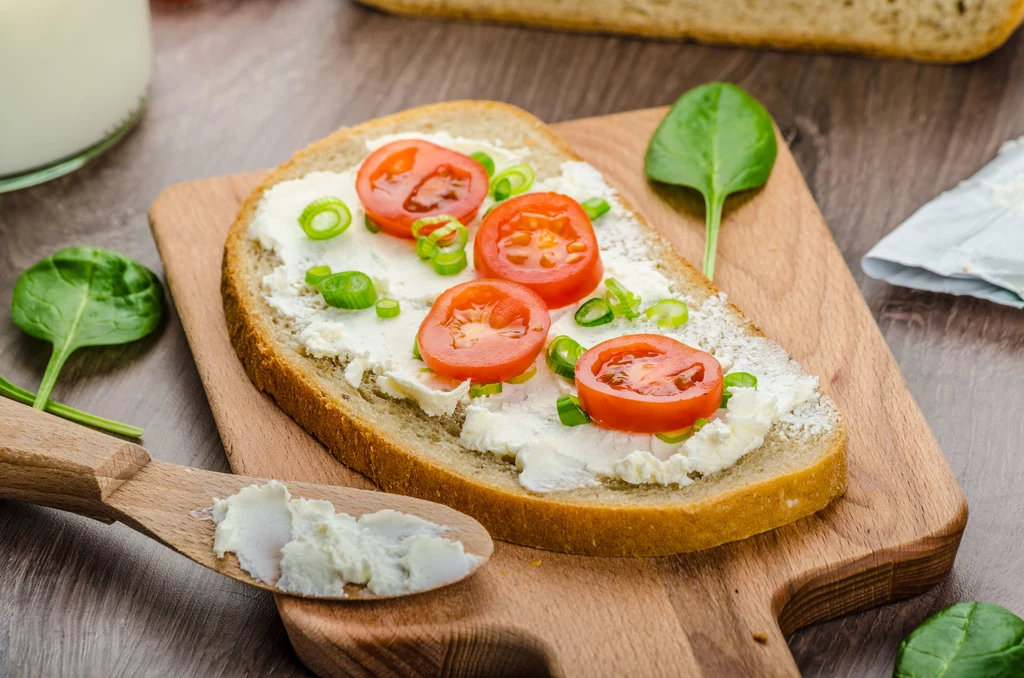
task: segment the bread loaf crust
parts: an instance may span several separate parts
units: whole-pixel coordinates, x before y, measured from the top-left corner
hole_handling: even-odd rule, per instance
[[[802,0],[803,12],[794,13],[794,3],[781,3],[771,0],[738,3],[709,0],[685,2],[674,0],[501,0],[357,0],[363,4],[400,15],[493,21],[564,30],[623,34],[672,39],[693,39],[701,42],[812,51],[832,51],[945,63],[972,61],[993,52],[1009,38],[1024,18],[1024,0],[993,0],[989,2],[912,0]]]
[[[418,108],[337,132],[303,150],[273,173],[246,199],[228,235],[223,260],[222,297],[230,339],[252,382],[345,464],[370,478],[384,490],[441,502],[477,518],[495,538],[544,549],[580,554],[612,556],[655,556],[704,549],[766,531],[818,511],[844,492],[846,484],[846,434],[841,424],[813,444],[807,463],[776,475],[743,482],[739,475],[717,491],[717,474],[685,488],[660,487],[639,489],[628,487],[538,495],[519,486],[512,464],[492,456],[461,449],[442,423],[424,416],[414,405],[381,399],[363,389],[357,390],[329,372],[323,361],[310,358],[288,343],[288,332],[275,324],[262,297],[260,263],[253,254],[257,245],[247,238],[248,225],[265,190],[280,181],[298,177],[316,169],[344,169],[341,148],[351,157],[361,140],[399,131],[411,131],[471,118],[511,126],[565,161],[579,158],[541,122],[514,107],[493,102],[455,102]],[[667,244],[660,249],[678,281],[707,298],[718,291]],[[749,324],[751,334],[761,332]],[[643,228],[649,228],[638,213]]]

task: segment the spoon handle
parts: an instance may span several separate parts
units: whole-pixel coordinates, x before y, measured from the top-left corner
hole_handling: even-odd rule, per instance
[[[0,398],[0,498],[31,502],[81,514],[109,523],[117,519],[117,513],[104,504],[109,495],[151,461],[148,453],[140,446],[87,428],[4,398]]]

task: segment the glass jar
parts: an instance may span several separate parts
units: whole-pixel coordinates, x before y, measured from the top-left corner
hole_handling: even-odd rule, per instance
[[[140,118],[149,92],[152,72],[152,51],[148,0],[0,0],[0,192],[31,186],[74,171],[121,139]]]

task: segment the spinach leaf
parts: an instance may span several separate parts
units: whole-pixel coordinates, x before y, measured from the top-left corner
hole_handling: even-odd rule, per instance
[[[645,173],[651,180],[693,188],[703,194],[706,211],[706,242],[703,268],[706,278],[713,279],[718,234],[723,206],[727,196],[733,193],[763,185],[770,175],[777,153],[777,146],[774,128],[770,115],[759,102],[739,87],[725,83],[709,83],[686,92],[677,100],[652,136],[645,157]]]
[[[1015,678],[1024,675],[1024,621],[1005,608],[990,603],[964,602],[947,607],[927,619],[904,640],[899,649],[893,674],[895,678]]]
[[[48,412],[69,420],[122,435],[138,438],[142,436],[143,430],[137,427],[107,419],[83,412],[59,403],[49,400],[46,404],[44,409]],[[0,395],[28,405],[32,405],[36,395],[0,377]]]
[[[14,287],[11,309],[12,319],[25,333],[53,343],[53,352],[33,405],[38,409],[44,408],[61,369],[70,354],[78,348],[86,346],[119,344],[137,340],[155,329],[163,314],[163,292],[157,277],[140,263],[115,252],[95,247],[73,247],[63,249],[33,265],[20,276]]]

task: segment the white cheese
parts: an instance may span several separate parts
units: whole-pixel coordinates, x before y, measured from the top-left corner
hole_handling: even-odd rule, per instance
[[[516,456],[516,464],[520,474],[520,483],[529,490],[542,493],[569,490],[599,485],[592,472],[588,470],[585,462],[559,452],[557,443],[549,439],[535,443],[524,449]]]
[[[759,392],[751,388],[734,388],[724,415],[710,422],[681,444],[679,451],[663,460],[648,452],[636,451],[613,464],[613,475],[631,484],[649,483],[686,485],[691,482],[690,474],[708,475],[732,466],[742,457],[761,446],[777,414],[776,396]]]
[[[337,512],[329,501],[292,499],[286,487],[275,480],[264,486],[250,485],[229,498],[214,500],[215,552],[220,559],[228,552],[235,552],[242,568],[255,578],[284,591],[310,596],[345,597],[344,587],[348,583],[363,585],[375,595],[397,595],[431,588],[463,578],[477,562],[476,557],[466,553],[461,542],[442,538],[446,528],[416,517],[388,509],[357,518]]]
[[[413,241],[368,232],[362,225],[364,212],[354,189],[356,168],[341,173],[319,172],[273,186],[263,197],[248,234],[277,255],[282,263],[263,280],[267,300],[293,329],[298,344],[311,356],[336,360],[345,366],[344,379],[355,387],[363,381],[365,371],[376,374],[375,386],[389,397],[414,400],[428,416],[465,415],[459,442],[467,449],[516,460],[522,486],[541,493],[590,486],[605,477],[630,483],[689,484],[693,474],[709,474],[728,467],[761,444],[773,426],[779,435],[814,436],[834,421],[834,410],[822,401],[817,379],[806,375],[781,349],[764,338],[748,336],[734,321],[724,293],[699,305],[659,270],[643,230],[596,169],[583,162],[565,162],[559,175],[535,182],[530,191],[555,191],[581,201],[602,196],[612,208],[594,224],[605,272],[642,298],[645,307],[664,299],[682,299],[690,308],[690,320],[679,328],[664,329],[642,317],[585,329],[572,318],[579,304],[552,311],[550,338],[566,333],[587,347],[624,334],[661,333],[716,355],[725,371],[748,371],[758,377],[758,392],[735,389],[727,410],[721,410],[709,425],[683,444],[669,445],[649,434],[633,434],[590,425],[566,427],[558,419],[554,402],[560,394],[575,393],[574,383],[550,373],[540,355],[535,376],[522,385],[504,384],[502,393],[485,398],[469,399],[469,382],[459,383],[422,370],[424,364],[410,355],[416,332],[431,303],[442,290],[475,277],[472,266],[452,278],[440,276],[416,256]],[[381,320],[371,311],[351,311],[329,308],[303,280],[307,267],[327,264],[335,271],[360,270],[370,275],[379,291],[401,302],[400,316]],[[326,194],[344,198],[354,216],[348,231],[331,240],[315,242],[306,237],[295,221],[307,203]],[[529,150],[508,150],[492,143],[458,138],[440,133],[391,135],[367,143],[370,150],[399,138],[423,138],[466,153],[482,150],[494,159],[498,170],[518,162],[529,162]],[[470,224],[469,261],[477,222]],[[605,294],[603,283],[591,297]]]
[[[431,416],[452,415],[458,404],[465,399],[468,394],[471,384],[469,380],[464,381],[456,387],[449,390],[440,390],[429,382],[430,378],[420,378],[391,371],[377,378],[377,385],[386,394],[397,399],[409,398],[415,400],[426,413]],[[435,381],[445,379],[442,377],[432,377]]]

